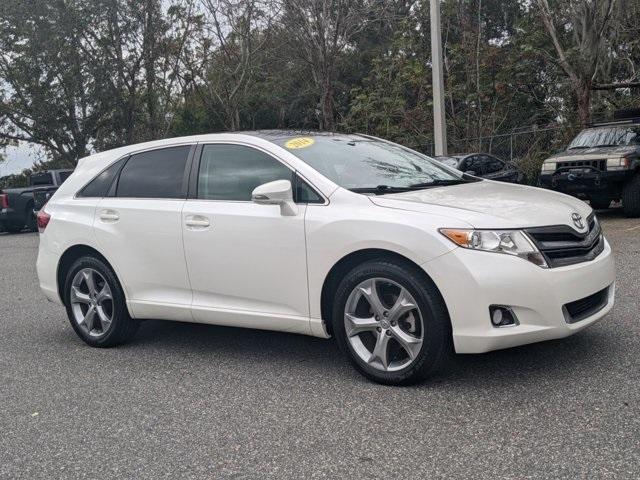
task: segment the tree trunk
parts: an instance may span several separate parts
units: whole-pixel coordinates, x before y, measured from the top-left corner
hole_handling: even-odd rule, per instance
[[[333,83],[331,79],[327,78],[323,83],[322,90],[321,104],[322,116],[322,122],[321,129],[328,131],[334,131],[335,129],[334,94]]]
[[[589,81],[584,81],[577,85],[576,88],[577,111],[579,122],[583,128],[591,122],[591,82]]]
[[[157,3],[153,0],[147,0],[146,5],[146,23],[143,41],[144,61],[146,89],[146,103],[148,116],[147,139],[154,139],[158,138],[159,126],[157,108],[157,94],[155,82],[156,78],[156,67],[157,53],[156,49],[157,22]]]

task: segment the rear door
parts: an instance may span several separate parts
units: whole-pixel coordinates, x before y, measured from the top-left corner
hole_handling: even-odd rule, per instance
[[[94,228],[98,242],[116,269],[127,295],[130,306],[135,317],[183,320],[191,320],[190,305],[192,296],[185,263],[181,223],[181,211],[186,198],[190,160],[195,147],[191,145],[181,145],[136,153],[126,160],[110,190],[109,195],[101,200],[96,209]]]

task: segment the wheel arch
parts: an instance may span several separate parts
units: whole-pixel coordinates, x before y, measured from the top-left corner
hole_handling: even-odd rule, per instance
[[[388,249],[376,248],[366,248],[349,253],[335,263],[326,276],[322,286],[320,304],[322,321],[328,334],[333,335],[332,301],[341,279],[352,269],[356,266],[366,261],[373,260],[391,260],[408,266],[416,271],[426,281],[432,284],[441,298],[447,312],[447,316],[449,316],[448,307],[440,290],[433,280],[423,268],[417,263],[403,255]],[[451,333],[451,326],[449,321],[450,335]]]
[[[113,266],[103,254],[95,248],[85,244],[77,244],[67,248],[60,258],[57,268],[56,277],[58,293],[59,297],[63,304],[65,304],[65,297],[63,292],[66,274],[76,260],[84,256],[91,256],[96,257],[105,263],[112,271],[118,282],[121,283],[119,278]],[[126,291],[122,289],[125,294],[126,298]]]

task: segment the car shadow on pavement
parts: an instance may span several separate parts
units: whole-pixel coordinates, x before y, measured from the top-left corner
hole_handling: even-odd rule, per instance
[[[337,375],[346,380],[368,382],[351,369],[334,341],[287,333],[219,326],[165,321],[145,321],[136,337],[126,348],[152,350],[161,355],[180,354],[214,362],[258,362],[262,365],[275,367],[289,364],[293,375],[307,376],[320,374],[324,377]],[[519,383],[531,385],[547,383],[551,381],[569,381],[577,375],[588,375],[591,369],[601,370],[607,363],[615,361],[615,350],[621,348],[612,337],[601,331],[586,330],[571,337],[476,355],[452,355],[446,366],[442,371],[425,382],[410,388],[431,388],[437,386],[447,387],[476,385],[483,388],[488,386],[509,388]]]

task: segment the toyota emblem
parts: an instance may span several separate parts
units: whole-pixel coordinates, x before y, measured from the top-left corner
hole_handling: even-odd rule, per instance
[[[571,217],[574,224],[579,230],[583,230],[585,228],[585,224],[584,223],[583,218],[580,214],[576,213],[573,213]]]

